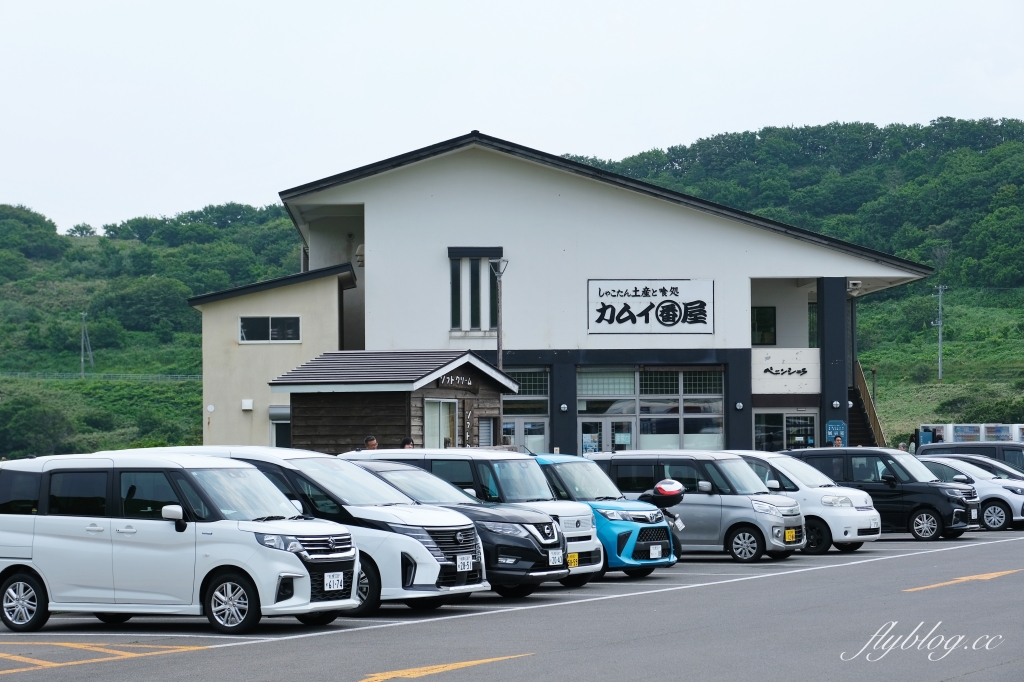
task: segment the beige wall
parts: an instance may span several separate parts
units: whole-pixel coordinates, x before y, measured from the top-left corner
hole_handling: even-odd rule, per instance
[[[288,405],[289,394],[271,394],[268,382],[327,351],[338,350],[338,277],[330,276],[206,304],[200,307],[203,319],[203,350],[204,400],[203,405],[204,445],[271,445],[270,405]],[[239,343],[239,317],[252,315],[301,315],[301,343]],[[253,411],[242,411],[243,399],[253,399]],[[211,404],[214,412],[207,411]]]

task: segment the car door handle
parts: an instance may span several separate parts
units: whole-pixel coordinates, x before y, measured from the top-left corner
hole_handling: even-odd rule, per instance
[[[138,531],[130,526],[125,528],[117,528],[116,531],[117,533],[128,534],[134,534]]]
[[[96,524],[91,524],[84,529],[88,532],[102,532],[105,528]]]

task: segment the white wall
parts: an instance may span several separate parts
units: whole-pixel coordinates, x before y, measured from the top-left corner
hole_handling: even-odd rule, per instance
[[[366,295],[366,347],[371,349],[458,348],[494,349],[493,338],[452,338],[450,330],[448,246],[502,246],[509,262],[504,281],[505,348],[514,349],[633,348],[750,348],[751,278],[843,276],[905,278],[903,271],[857,257],[488,150],[470,148],[301,198],[303,208],[341,204],[365,204],[366,268],[360,283]],[[715,280],[715,335],[587,335],[587,279],[711,279]],[[806,347],[806,319],[791,328]]]
[[[365,304],[363,282],[364,268],[358,265],[355,252],[358,246],[364,243],[364,225],[362,216],[346,216],[320,219],[311,222],[308,228],[310,257],[309,268],[312,270],[345,263],[351,263],[356,277],[356,288],[344,291],[344,350],[365,350]]]
[[[809,339],[808,302],[808,294],[815,286],[813,282],[799,281],[793,278],[783,279],[755,279],[751,281],[751,306],[774,306],[776,310],[776,347],[785,348],[807,348]]]

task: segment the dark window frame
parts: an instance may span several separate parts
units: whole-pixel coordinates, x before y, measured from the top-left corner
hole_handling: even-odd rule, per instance
[[[239,315],[238,320],[238,343],[246,345],[255,344],[297,344],[302,343],[302,316],[298,314],[284,314],[280,315]],[[275,320],[296,320],[298,337],[291,339],[273,339],[275,331],[274,324]],[[244,338],[243,320],[262,320],[266,319],[266,338],[252,339]]]
[[[752,346],[776,346],[778,337],[777,310],[777,306],[751,306],[751,342]],[[761,331],[759,326],[767,321],[759,318],[759,313],[766,314],[766,311],[770,311],[770,332],[767,330]],[[770,333],[770,341],[766,340],[758,341],[758,334],[761,334],[763,338],[767,338]]]

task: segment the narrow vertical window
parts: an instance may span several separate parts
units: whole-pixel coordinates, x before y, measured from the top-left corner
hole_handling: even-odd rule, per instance
[[[461,329],[461,259],[450,258],[451,282],[451,329]]]
[[[470,281],[471,329],[479,330],[481,325],[480,296],[480,269],[481,259],[475,258],[470,260]]]
[[[751,343],[755,346],[776,344],[776,307],[751,307],[751,326],[752,336]]]
[[[817,306],[816,302],[808,302],[808,348],[818,348],[817,319]]]
[[[498,315],[497,277],[488,260],[486,264],[489,272],[490,282],[489,292],[490,294],[490,328],[494,330],[497,326]]]

